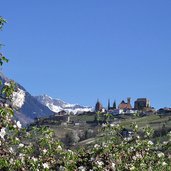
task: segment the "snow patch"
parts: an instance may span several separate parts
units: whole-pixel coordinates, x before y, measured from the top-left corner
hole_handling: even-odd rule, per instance
[[[64,107],[67,108],[71,108],[75,106],[75,104],[65,104]]]
[[[46,103],[46,106],[52,111],[57,113],[61,111],[63,109],[59,106],[56,106],[52,104],[48,103]]]
[[[67,113],[71,113],[72,112],[74,114],[80,114],[84,112],[88,112],[93,111],[93,109],[89,107],[90,108],[83,108],[69,109],[64,109]]]

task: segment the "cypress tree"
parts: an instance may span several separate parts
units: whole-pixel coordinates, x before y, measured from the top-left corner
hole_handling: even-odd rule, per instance
[[[116,101],[114,101],[113,105],[113,109],[116,109]]]

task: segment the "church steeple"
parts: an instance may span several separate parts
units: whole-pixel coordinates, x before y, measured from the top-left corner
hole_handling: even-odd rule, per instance
[[[100,102],[98,98],[97,101],[97,102],[95,106],[95,110],[96,112],[101,111],[102,111],[103,108],[101,103]]]

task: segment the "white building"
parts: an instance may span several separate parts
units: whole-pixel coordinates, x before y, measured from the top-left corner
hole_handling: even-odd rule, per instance
[[[124,114],[132,114],[137,113],[137,110],[129,109],[116,109],[112,110],[108,110],[108,114],[109,113],[113,115]]]

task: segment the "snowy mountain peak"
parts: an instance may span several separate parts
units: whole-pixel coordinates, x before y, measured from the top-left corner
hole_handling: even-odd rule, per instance
[[[58,99],[54,99],[51,97],[47,95],[42,95],[38,96],[35,96],[36,99],[41,103],[46,106],[51,110],[56,113],[57,113],[63,110],[67,112],[68,113],[70,113],[71,112],[75,114],[80,113],[91,111],[93,111],[93,108],[91,107],[87,107],[76,104],[71,104],[67,103],[62,100]]]

